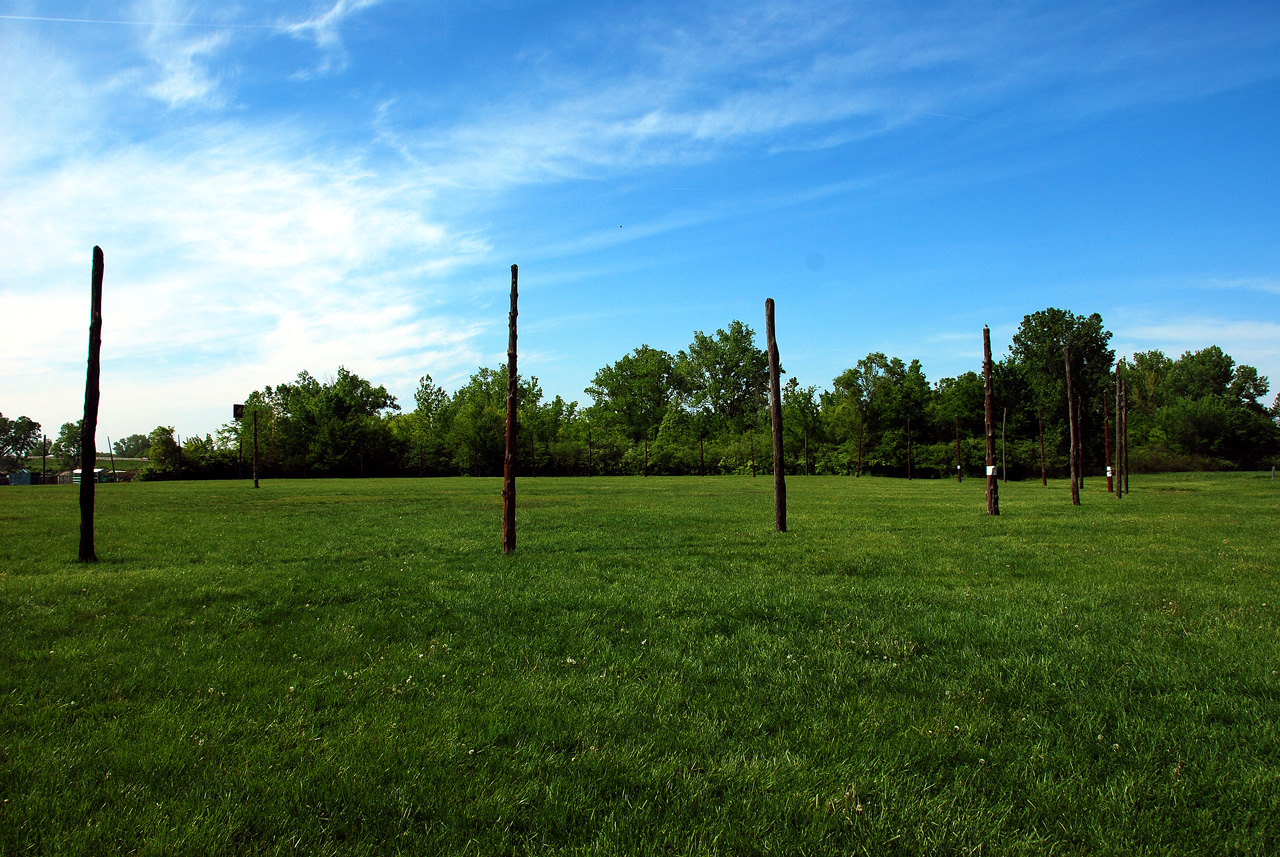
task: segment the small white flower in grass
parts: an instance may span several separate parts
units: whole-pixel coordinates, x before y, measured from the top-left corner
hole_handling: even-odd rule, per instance
[[[1120,746],[1118,743],[1113,743],[1112,748],[1113,751],[1118,751],[1118,750]]]
[[[293,693],[295,689],[294,686],[289,686],[288,691],[289,693]]]
[[[577,661],[571,657],[567,657],[566,659],[566,663],[570,665],[576,665]]]

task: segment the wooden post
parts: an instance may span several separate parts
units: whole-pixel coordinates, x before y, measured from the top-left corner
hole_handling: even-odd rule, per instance
[[[182,461],[182,445],[181,436],[177,434],[177,451],[178,473],[178,480],[181,481],[182,479],[183,466]]]
[[[773,298],[768,298],[765,303],[766,313],[766,327],[770,383],[770,402],[773,456],[775,520],[775,531],[786,532],[786,487],[785,489],[782,408],[780,382],[779,354],[775,334],[775,304]]]
[[[705,476],[704,440],[700,435],[699,440],[700,464],[699,476]]]
[[[114,462],[114,450],[109,436],[107,436],[108,446],[112,468],[112,482],[114,483],[117,479],[115,463]]]
[[[1110,494],[1113,490],[1113,476],[1108,407],[1107,396],[1104,394],[1102,398],[1103,402],[1104,444],[1105,448],[1106,478],[1107,493]]]
[[[41,484],[43,485],[47,484],[47,458],[49,446],[47,439],[47,435],[42,435],[42,443],[41,447],[42,451],[42,463]]]
[[[756,473],[755,446],[754,443],[754,424],[749,428],[750,446],[750,467],[751,477],[755,479]]]
[[[648,438],[646,436],[643,442],[644,447],[643,476],[647,477],[648,473]]]
[[[984,413],[986,448],[985,462],[986,466],[986,489],[987,511],[988,515],[999,515],[998,485],[995,472],[994,441],[994,415],[991,349],[989,327],[984,325],[983,337],[984,343]]]
[[[515,501],[516,432],[518,387],[517,382],[517,288],[518,268],[514,263],[511,267],[511,278],[508,357],[507,364],[508,379],[507,388],[507,414],[504,463],[502,545],[504,555],[512,553],[516,548]]]
[[[1070,472],[1072,505],[1080,505],[1078,470],[1078,460],[1076,421],[1076,401],[1074,393],[1073,378],[1069,346],[1064,346],[1064,357],[1066,377],[1068,412],[1070,447]]]
[[[81,437],[80,534],[78,558],[80,562],[97,562],[95,546],[95,512],[96,428],[100,395],[100,360],[102,317],[102,289],[104,269],[104,258],[100,247],[95,246],[93,250],[91,282],[91,316],[89,334],[86,387]]]
[[[259,488],[259,457],[258,434],[258,413],[256,405],[253,414],[253,436],[254,440],[253,447],[253,456],[252,465],[254,489]]]
[[[592,435],[592,431],[590,426],[588,426],[588,476],[589,477],[593,476],[593,458]]]
[[[1047,471],[1045,451],[1042,413],[1038,408],[1037,413],[1039,432],[1040,450],[1042,479],[1042,486],[1047,486]]]

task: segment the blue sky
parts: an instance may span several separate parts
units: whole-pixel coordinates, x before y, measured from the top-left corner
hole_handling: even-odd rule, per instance
[[[674,352],[738,317],[763,334],[764,298],[776,298],[779,347],[788,373],[820,387],[872,350],[922,362],[930,381],[979,367],[983,323],[1002,354],[1023,315],[1051,306],[1102,314],[1119,355],[1158,347],[1171,355],[1216,344],[1280,383],[1280,9],[1269,2],[1160,3],[412,2],[405,0],[221,3],[0,0],[0,410],[30,416],[53,432],[82,409],[91,246],[102,245],[107,260],[100,441],[171,424],[184,436],[215,431],[248,392],[307,371],[329,377],[341,365],[387,387],[407,406],[423,373],[450,389],[505,358],[509,264],[521,265],[520,366],[551,394],[581,401],[595,371],[643,343]]]

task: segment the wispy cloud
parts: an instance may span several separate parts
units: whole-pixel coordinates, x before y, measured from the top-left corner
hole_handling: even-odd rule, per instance
[[[293,36],[313,42],[324,53],[325,57],[319,69],[321,73],[344,67],[347,61],[340,34],[341,25],[349,18],[359,12],[379,4],[383,0],[337,0],[329,8],[317,11],[303,21],[283,25],[283,30]]]

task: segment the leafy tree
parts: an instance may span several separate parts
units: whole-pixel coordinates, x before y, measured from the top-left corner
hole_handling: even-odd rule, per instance
[[[801,387],[797,378],[791,377],[782,390],[782,395],[784,414],[783,424],[785,433],[799,433],[802,443],[802,455],[803,471],[807,476],[811,471],[810,440],[814,438],[821,424],[820,418],[820,403],[815,386]]]
[[[1060,454],[1070,444],[1067,422],[1066,375],[1063,348],[1070,345],[1074,387],[1081,405],[1086,449],[1092,452],[1085,457],[1097,459],[1103,443],[1103,432],[1090,429],[1101,427],[1102,397],[1111,391],[1111,372],[1115,356],[1109,345],[1112,334],[1104,328],[1101,316],[1096,313],[1084,317],[1065,310],[1049,308],[1024,317],[1010,347],[1012,361],[1020,366],[1029,390],[1029,401],[1043,417],[1046,427],[1046,442],[1052,442]]]
[[[631,353],[621,358],[616,362],[597,371],[591,384],[584,390],[596,401],[596,413],[618,423],[626,435],[635,443],[648,442],[654,438],[676,393],[675,361],[667,352],[642,345]]]
[[[29,452],[39,445],[41,438],[41,425],[24,415],[11,420],[0,414],[0,469],[7,470],[22,467]]]
[[[64,423],[60,428],[59,433],[50,450],[57,460],[60,467],[65,470],[79,468],[81,464],[81,437],[83,420],[79,420],[73,423]]]
[[[717,330],[714,338],[695,330],[694,340],[687,349],[677,354],[675,372],[679,389],[688,408],[708,418],[708,429],[725,427],[740,430],[747,426],[766,405],[768,386],[768,358],[766,353],[755,345],[753,329],[740,321],[734,320],[727,330]]]
[[[141,434],[133,434],[125,438],[116,440],[113,444],[115,455],[122,458],[136,458],[145,457],[150,446],[150,441],[147,435]]]

